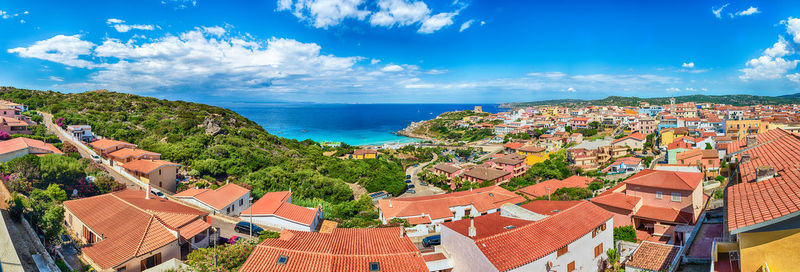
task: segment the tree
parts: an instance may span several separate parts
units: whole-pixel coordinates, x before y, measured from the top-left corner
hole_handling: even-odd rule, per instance
[[[22,195],[18,193],[12,192],[11,199],[7,200],[9,207],[9,212],[12,218],[18,221],[21,219],[21,216],[25,210],[24,199]]]
[[[104,194],[121,190],[125,189],[125,185],[122,184],[116,181],[111,177],[107,175],[103,174],[95,177],[95,181],[94,184],[97,188],[100,194]]]
[[[50,184],[45,191],[46,194],[54,201],[58,203],[60,203],[68,199],[66,192],[62,189],[56,184]]]
[[[187,263],[194,271],[201,272],[236,271],[242,266],[255,247],[254,241],[242,240],[232,245],[221,245],[214,247],[196,249],[189,253],[187,257]]]
[[[64,207],[57,205],[50,205],[44,213],[41,219],[40,224],[41,229],[44,231],[45,235],[49,240],[54,241],[59,239],[59,235],[61,231],[61,224],[64,220]]]
[[[616,241],[621,241],[636,242],[636,231],[633,226],[623,226],[619,227],[615,227],[613,230],[614,234],[614,239],[616,245]]]
[[[607,258],[608,256],[608,261],[611,266],[611,271],[624,271],[621,268],[620,259],[620,255],[616,248],[613,248],[613,247],[606,251]]]
[[[42,183],[38,185],[34,184],[35,187],[44,188],[51,183],[61,184],[70,187],[74,186],[80,178],[85,177],[84,169],[85,165],[81,162],[73,158],[57,155],[50,154],[41,157],[39,163],[42,179]]]
[[[713,148],[711,144],[710,143],[706,143],[705,148],[707,150],[712,150]]]

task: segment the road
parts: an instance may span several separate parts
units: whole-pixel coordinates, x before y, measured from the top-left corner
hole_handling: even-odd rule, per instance
[[[44,123],[47,129],[51,132],[55,134],[62,142],[69,143],[76,147],[80,155],[84,158],[92,160],[91,155],[91,151],[86,148],[82,143],[77,143],[71,139],[71,138],[64,134],[62,130],[57,127],[52,121],[52,115],[44,112],[39,112],[42,114]],[[115,180],[125,185],[129,189],[135,189],[140,190],[142,189],[137,182],[133,181],[126,177],[120,174],[109,166],[101,163],[101,165],[107,173],[111,175]]]
[[[410,175],[411,177],[412,184],[414,184],[416,193],[412,194],[408,193],[405,193],[399,196],[399,198],[421,196],[426,196],[444,193],[444,191],[432,185],[424,186],[420,184],[420,180],[417,175],[424,167],[438,159],[438,154],[434,153],[434,156],[432,160],[424,163],[418,164],[418,167],[409,167],[406,171],[406,175]]]

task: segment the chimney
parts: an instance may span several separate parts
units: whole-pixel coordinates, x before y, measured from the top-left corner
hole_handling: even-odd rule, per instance
[[[149,184],[148,184],[146,189],[145,198],[146,199],[150,199],[150,194],[151,188]]]
[[[468,230],[468,236],[470,237],[474,237],[478,234],[475,233],[477,232],[475,227],[474,224],[474,219],[472,216],[470,219],[470,226]]]
[[[749,153],[743,153],[740,158],[739,160],[739,164],[748,162],[750,159],[751,158]]]
[[[392,208],[392,204],[391,199],[388,200],[389,206],[391,208]]]
[[[771,178],[775,176],[775,172],[774,167],[767,165],[763,165],[756,168],[756,182],[758,182],[766,180]]]
[[[748,147],[752,147],[758,144],[757,139],[755,135],[750,135],[746,136],[746,146]]]

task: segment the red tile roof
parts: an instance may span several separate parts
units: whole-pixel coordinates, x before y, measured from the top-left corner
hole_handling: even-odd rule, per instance
[[[204,212],[166,200],[157,197],[151,194],[151,199],[145,199],[145,191],[125,190],[122,191],[64,202],[64,207],[73,214],[89,228],[103,239],[81,249],[94,263],[104,269],[109,269],[126,261],[133,257],[142,256],[177,240],[177,236],[169,230],[177,230],[182,233],[194,235],[211,227],[203,219]]]
[[[617,139],[613,141],[612,140],[612,144],[623,141],[628,139],[632,139],[640,141],[642,141],[646,140],[646,135],[639,132],[635,132],[631,134],[622,138]]]
[[[525,152],[537,153],[545,151],[545,148],[536,146],[534,145],[527,145],[520,148],[517,150]]]
[[[520,164],[525,162],[526,156],[517,153],[513,153],[511,154],[507,154],[493,160],[493,162],[494,162],[498,164],[515,165]]]
[[[505,203],[519,204],[525,200],[524,198],[498,186],[491,186],[468,191],[464,191],[437,195],[405,198],[385,199],[378,200],[379,207],[385,218],[420,216],[424,214],[432,219],[448,218],[454,216],[449,207],[472,205],[480,212],[486,212],[492,209],[497,209]]]
[[[324,271],[369,271],[370,262],[377,262],[381,272],[406,271],[413,271],[428,272],[427,266],[418,249],[403,233],[402,227],[394,228],[338,228],[329,233],[321,233],[283,230],[279,239],[266,239],[258,245],[239,271],[243,272],[256,271],[287,271],[300,272],[307,271],[311,272]],[[285,264],[279,264],[278,259],[282,256],[288,257]]]
[[[318,209],[308,208],[292,204],[288,202],[291,196],[291,191],[283,191],[281,192],[271,192],[264,195],[254,203],[247,209],[240,214],[243,216],[252,214],[255,215],[274,215],[289,220],[307,225],[311,225],[317,216]]]
[[[117,159],[125,159],[129,157],[139,158],[140,159],[145,156],[160,157],[160,153],[151,152],[146,150],[133,148],[123,148],[118,150],[117,150],[108,154],[110,156]]]
[[[688,149],[693,149],[692,144],[690,144],[681,140],[677,140],[676,138],[676,140],[669,144],[667,149],[670,150],[679,148]]]
[[[634,216],[642,218],[650,219],[663,222],[669,222],[690,224],[694,224],[693,217],[691,213],[681,211],[673,208],[652,206],[648,205],[642,205],[637,211]]]
[[[524,145],[524,143],[520,142],[511,142],[506,144],[505,143],[504,147],[510,149],[514,150],[518,149]]]
[[[122,145],[132,147],[136,147],[137,145],[121,141],[112,140],[108,139],[99,139],[95,141],[94,141],[89,144],[93,148],[101,150],[116,146],[117,145]]]
[[[184,191],[174,195],[175,197],[184,198],[193,198],[212,207],[217,210],[221,210],[250,192],[249,190],[233,183],[229,183],[215,190],[205,189],[192,189]]]
[[[360,155],[373,154],[377,154],[378,152],[377,150],[371,149],[356,149],[355,151],[354,149],[353,155]]]
[[[728,212],[728,230],[734,233],[745,231],[750,228],[767,224],[774,220],[797,213],[800,209],[800,136],[779,128],[755,136],[761,145],[748,149],[740,149],[741,153],[746,153],[750,154],[751,159],[738,165],[742,182],[729,187],[727,200]],[[773,166],[776,176],[762,181],[755,181],[755,171],[760,166]],[[742,140],[734,143],[741,144]]]
[[[511,173],[501,170],[480,166],[476,166],[464,172],[463,175],[475,178],[482,181],[493,181],[506,176]]]
[[[552,215],[567,209],[573,206],[580,204],[583,201],[556,201],[540,200],[536,200],[519,206],[521,207],[539,214],[546,215]]]
[[[24,149],[28,149],[30,154],[62,154],[64,153],[51,144],[46,143],[42,141],[27,138],[23,137],[16,138],[0,142],[0,154],[5,154],[13,152]]]
[[[608,194],[601,194],[589,200],[596,204],[612,207],[633,211],[636,206],[641,202],[641,197],[635,196],[630,196],[623,193],[616,192],[612,192]]]
[[[491,222],[501,216],[481,216],[474,218],[477,236],[473,238],[475,244],[496,268],[501,271],[513,269],[537,260],[573,242],[612,218],[612,214],[586,200],[581,203],[538,221],[531,221],[527,224],[498,232],[489,236],[483,236],[481,232],[494,230],[506,224],[505,219],[496,223]],[[442,224],[446,227],[467,237],[470,220],[459,220]],[[479,227],[484,224],[489,226],[488,230],[483,230]]]
[[[122,165],[126,170],[148,174],[164,166],[173,166],[180,167],[180,164],[162,160],[138,159]]]
[[[539,197],[546,196],[555,192],[557,189],[564,188],[576,187],[581,188],[587,188],[588,186],[594,179],[589,177],[584,177],[575,175],[563,180],[552,179],[548,180],[532,185],[525,187],[521,188],[516,192],[522,193],[529,196],[534,198]]]
[[[681,172],[645,169],[625,180],[628,185],[633,185],[644,186],[654,188],[660,188],[689,191],[692,191],[700,185],[704,176],[704,173]]]
[[[662,244],[653,242],[649,242],[642,242],[627,262],[625,263],[626,267],[645,269],[653,271],[668,271],[672,262],[677,256],[680,250],[680,246]]]

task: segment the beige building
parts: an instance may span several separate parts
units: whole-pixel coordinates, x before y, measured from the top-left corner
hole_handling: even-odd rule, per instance
[[[177,187],[176,180],[178,169],[181,165],[176,163],[160,160],[140,159],[122,165],[126,172],[141,180],[142,182],[156,187],[165,189],[171,192],[176,192]]]

